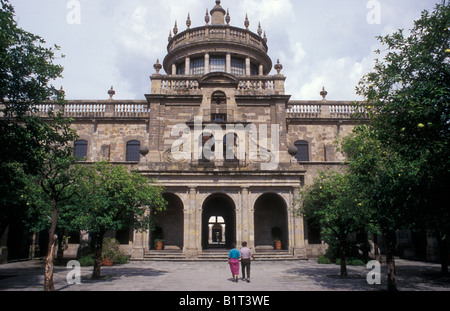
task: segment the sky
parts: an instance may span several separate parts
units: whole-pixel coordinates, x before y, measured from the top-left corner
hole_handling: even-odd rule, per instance
[[[21,28],[44,38],[49,46],[56,44],[62,48],[54,62],[64,67],[63,78],[53,82],[58,89],[63,86],[68,100],[103,100],[109,98],[107,91],[113,86],[116,93],[113,99],[144,100],[151,88],[150,76],[155,73],[153,66],[158,58],[162,62],[167,53],[168,35],[177,20],[179,32],[186,30],[186,20],[189,12],[192,23],[191,28],[205,25],[204,17],[207,9],[211,10],[216,2],[212,0],[14,0],[9,0],[16,10],[16,20]],[[256,33],[259,21],[268,38],[269,55],[274,65],[278,58],[283,67],[282,73],[286,76],[286,94],[291,95],[291,100],[321,100],[320,92],[324,86],[328,93],[327,100],[353,100],[362,99],[354,92],[358,81],[374,67],[375,49],[382,48],[375,36],[391,34],[399,29],[409,30],[425,9],[431,11],[441,0],[224,0],[220,2],[225,10],[229,9],[231,20],[230,25],[243,28],[246,13],[250,22],[250,30]],[[276,72],[273,68],[271,74]]]

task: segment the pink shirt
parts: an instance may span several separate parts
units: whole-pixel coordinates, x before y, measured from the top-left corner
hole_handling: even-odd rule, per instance
[[[247,247],[242,247],[240,251],[241,251],[241,258],[244,259],[249,259],[252,255],[252,254],[251,250]]]

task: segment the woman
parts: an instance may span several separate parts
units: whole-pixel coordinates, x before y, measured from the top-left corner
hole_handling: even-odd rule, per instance
[[[228,260],[233,279],[233,282],[238,282],[239,270],[239,259],[241,255],[239,250],[237,249],[235,244],[232,244],[232,248],[229,253]]]

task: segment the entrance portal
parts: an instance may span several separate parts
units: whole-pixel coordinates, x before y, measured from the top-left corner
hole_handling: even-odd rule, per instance
[[[231,198],[224,194],[214,194],[207,198],[203,204],[202,223],[202,249],[221,248],[230,248],[232,244],[236,242],[235,206]]]
[[[158,212],[156,216],[156,226],[155,230],[151,232],[150,239],[150,249],[154,249],[155,247],[154,243],[155,239],[160,239],[164,240],[165,249],[170,249],[179,250],[183,249],[184,214],[183,209],[183,204],[181,200],[177,195],[170,193],[164,193],[163,197],[168,203],[166,210],[162,212]]]
[[[255,244],[256,248],[265,249],[273,249],[274,243],[277,240],[281,241],[282,245],[282,249],[288,249],[288,243],[289,239],[288,230],[287,206],[283,198],[277,194],[271,193],[267,193],[260,196],[255,203],[254,221],[255,227]]]

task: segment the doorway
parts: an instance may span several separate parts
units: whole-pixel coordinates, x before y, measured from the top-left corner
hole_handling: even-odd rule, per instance
[[[209,249],[230,248],[233,243],[236,243],[236,231],[235,208],[233,200],[228,196],[224,194],[213,194],[206,199],[203,205],[202,220],[202,249]]]

